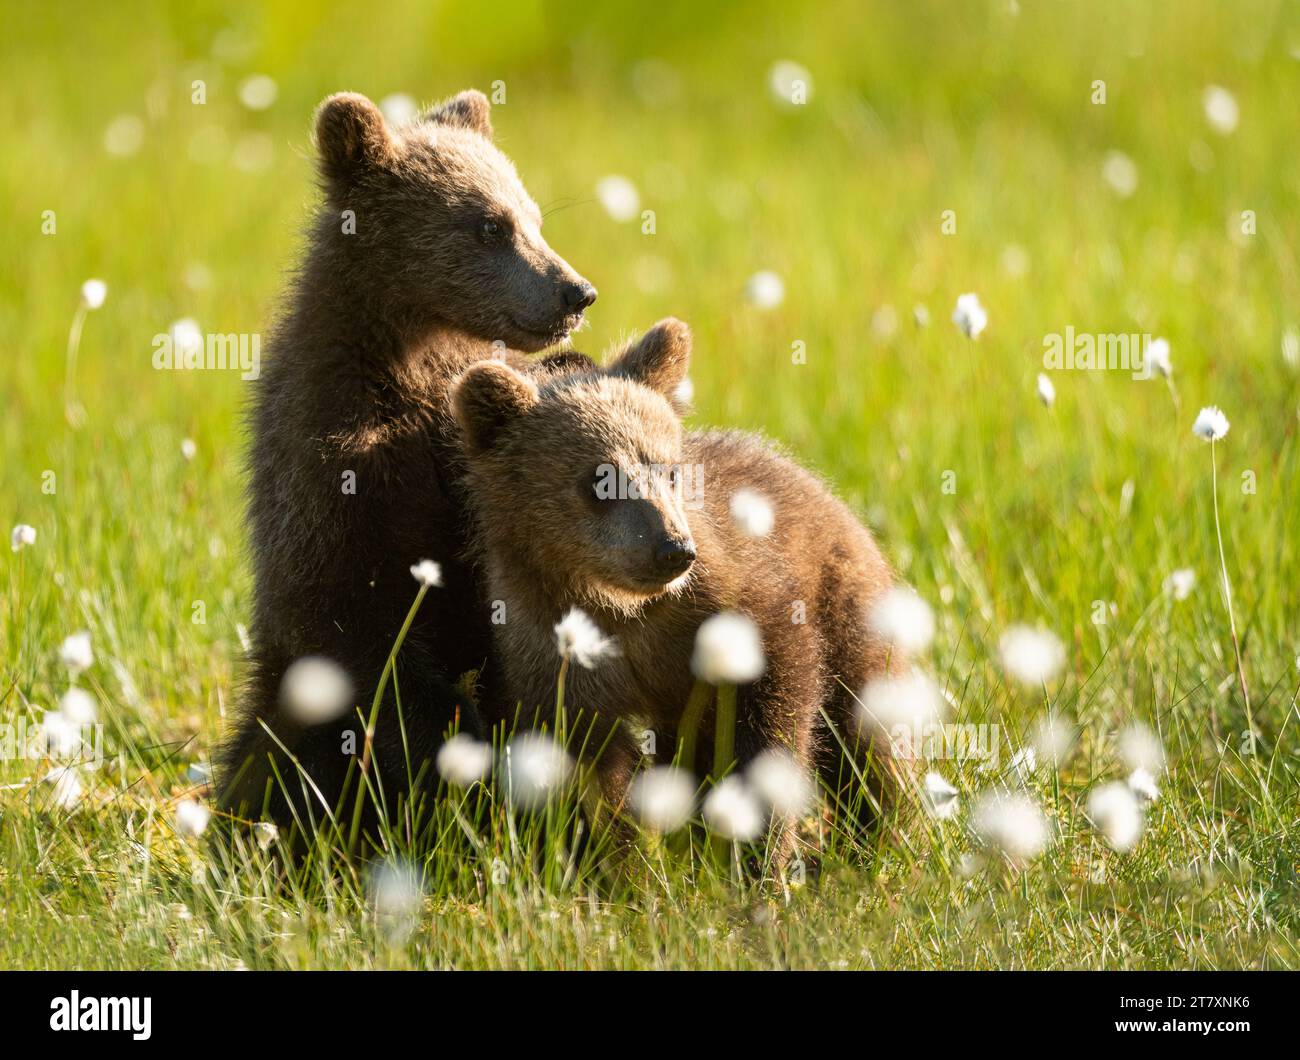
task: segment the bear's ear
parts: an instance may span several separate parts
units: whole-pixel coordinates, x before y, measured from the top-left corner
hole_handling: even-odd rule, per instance
[[[322,173],[333,187],[346,187],[368,168],[386,166],[397,158],[397,145],[380,110],[364,95],[353,93],[338,93],[327,98],[318,109],[315,126],[317,147]]]
[[[686,376],[689,366],[692,342],[690,328],[680,320],[670,317],[657,323],[638,340],[620,353],[607,369],[609,374],[627,378],[647,386],[673,401],[677,388]]]
[[[489,360],[471,366],[459,379],[452,396],[453,411],[471,452],[479,452],[490,448],[502,428],[534,406],[539,401],[539,391],[534,383],[504,363]]]
[[[431,109],[425,116],[424,120],[440,124],[462,127],[478,133],[488,140],[492,140],[493,132],[490,118],[491,104],[484,94],[476,90],[465,90]]]

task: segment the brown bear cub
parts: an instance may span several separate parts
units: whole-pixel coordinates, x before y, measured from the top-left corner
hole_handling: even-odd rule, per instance
[[[490,653],[489,612],[473,569],[464,559],[468,531],[461,483],[463,452],[450,407],[450,385],[468,365],[494,357],[541,381],[591,361],[573,352],[534,361],[520,355],[554,345],[576,327],[597,293],[541,237],[542,216],[508,160],[493,144],[488,99],[473,91],[462,93],[402,128],[391,128],[371,101],[354,93],[331,96],[317,111],[316,140],[324,196],[259,381],[252,416],[250,514],[254,577],[251,666],[235,731],[225,747],[218,776],[220,806],[232,814],[312,827],[334,810],[346,783],[355,792],[363,740],[354,708],[332,723],[301,725],[279,700],[285,668],[303,656],[326,656],[343,667],[365,712],[417,589],[410,567],[427,557],[442,564],[443,586],[429,592],[408,635],[378,716],[370,757],[390,813],[408,792],[437,784],[429,761],[454,720],[471,731],[482,729],[457,681],[484,668]]]
[[[629,721],[634,719],[656,733],[659,754],[670,759],[694,679],[690,664],[696,632],[704,620],[727,609],[748,615],[761,633],[767,668],[758,680],[738,690],[735,752],[740,767],[766,749],[783,748],[822,777],[835,803],[858,806],[858,824],[871,824],[872,802],[853,786],[868,775],[877,807],[894,773],[860,730],[855,695],[869,681],[904,665],[868,626],[867,609],[892,583],[892,573],[869,533],[820,481],[753,435],[726,431],[684,431],[672,402],[689,364],[690,336],[684,323],[663,321],[601,371],[531,379],[503,363],[471,366],[454,391],[454,408],[470,453],[469,496],[489,595],[504,605],[504,622],[494,628],[505,682],[506,710],[519,705],[538,722],[553,716],[559,666],[555,626],[571,607],[580,607],[618,644],[617,654],[567,672],[566,714],[597,718],[586,746],[603,749],[596,769],[607,805],[619,808],[641,756]],[[732,519],[731,498],[744,488],[767,497],[776,517],[769,533],[752,537]],[[706,715],[700,730],[697,763],[713,761],[713,718]],[[610,468],[639,486],[609,497]],[[679,486],[683,472],[696,486],[688,491]]]

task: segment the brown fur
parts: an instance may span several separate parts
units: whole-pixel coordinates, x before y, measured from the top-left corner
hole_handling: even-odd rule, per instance
[[[395,679],[404,709],[405,733],[399,728],[392,681],[375,732],[374,759],[388,805],[430,779],[429,759],[456,717],[470,730],[481,729],[471,703],[454,684],[463,673],[482,670],[490,655],[488,613],[478,581],[464,556],[467,534],[461,484],[463,449],[448,406],[451,382],[470,364],[492,357],[541,379],[592,363],[574,352],[531,361],[518,351],[539,351],[572,331],[595,293],[540,237],[541,212],[522,186],[511,163],[491,144],[487,99],[468,91],[402,129],[391,129],[369,99],[347,93],[328,98],[317,113],[317,140],[324,197],[258,387],[252,421],[250,514],[255,596],[252,655],[242,711],[222,757],[220,804],[232,813],[305,823],[334,808],[348,775],[355,791],[356,758],[343,752],[344,731],[361,729],[354,711],[336,722],[305,729],[288,717],[279,702],[280,679],[290,662],[305,655],[327,655],[347,669],[365,710],[417,588],[408,568],[425,557],[442,563],[445,586],[429,591],[400,656]],[[283,742],[312,778],[318,798],[276,743]],[[342,490],[346,472],[355,472],[355,496]],[[344,234],[345,210],[355,214],[355,234]]]
[[[570,668],[566,690],[567,707],[599,715],[588,746],[606,746],[599,770],[607,802],[619,807],[641,756],[626,723],[633,718],[649,725],[670,757],[693,678],[689,664],[696,632],[703,620],[723,610],[741,611],[757,622],[768,665],[761,679],[739,690],[736,750],[740,766],[767,748],[788,748],[845,802],[870,750],[859,740],[855,696],[866,682],[901,664],[866,626],[866,608],[892,581],[891,571],[868,532],[822,483],[755,436],[725,431],[684,432],[669,399],[686,372],[690,335],[683,323],[663,321],[605,371],[530,382],[503,364],[471,367],[454,393],[454,407],[470,449],[469,493],[490,595],[505,603],[505,624],[494,627],[506,682],[506,709],[518,702],[542,720],[552,711],[559,665],[553,627],[572,605],[585,609],[604,633],[617,637],[621,654],[590,669]],[[690,511],[680,492],[664,487],[641,499],[595,500],[589,490],[594,468],[606,464],[703,465],[703,506]],[[730,498],[741,486],[762,492],[773,504],[776,526],[766,538],[745,537],[730,515]],[[656,547],[694,543],[696,559],[684,576],[656,568]],[[712,718],[706,717],[700,733],[700,763],[712,761]],[[893,775],[877,758],[872,769],[877,779]],[[793,622],[796,601],[804,602],[806,621]]]

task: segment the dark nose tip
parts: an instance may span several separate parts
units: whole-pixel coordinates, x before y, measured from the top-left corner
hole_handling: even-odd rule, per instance
[[[670,579],[685,573],[695,561],[696,551],[692,540],[681,541],[669,539],[664,541],[658,546],[655,556],[655,564],[657,572]]]
[[[585,281],[566,284],[563,290],[563,296],[566,308],[570,312],[580,312],[593,304],[597,297],[597,290],[589,283]]]

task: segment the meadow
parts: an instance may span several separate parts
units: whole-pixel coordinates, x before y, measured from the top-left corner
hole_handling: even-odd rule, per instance
[[[35,540],[5,553],[0,609],[0,968],[1275,968],[1300,966],[1300,555],[1296,546],[1300,415],[1299,10],[1278,0],[1117,3],[953,2],[598,6],[500,0],[488,6],[416,2],[23,4],[3,3],[0,291],[0,526],[31,525]],[[761,430],[835,485],[936,616],[936,633],[921,662],[945,692],[953,721],[991,731],[998,756],[928,762],[957,792],[951,814],[916,813],[865,845],[816,820],[806,879],[773,886],[651,839],[615,884],[552,845],[533,858],[532,831],[486,789],[447,793],[434,814],[431,842],[393,852],[387,865],[278,875],[270,854],[251,842],[230,854],[189,830],[237,693],[252,597],[243,518],[248,383],[235,371],[157,371],[152,340],[184,320],[223,335],[267,332],[315,195],[309,117],[321,98],[340,89],[430,102],[469,86],[502,93],[492,113],[498,140],[545,211],[547,241],[601,290],[574,345],[597,355],[670,313],[694,328],[694,423]],[[95,659],[77,678],[102,728],[103,764],[68,781],[22,743],[72,685],[60,645],[85,630]],[[1043,367],[1044,338],[1067,332],[1167,339],[1171,374]],[[1130,776],[1134,726],[1160,741],[1139,840],[1118,850],[1087,810],[1092,791]],[[1047,820],[1046,848],[1018,866],[987,846],[973,807],[1003,788],[1030,798]],[[1019,624],[1051,631],[1064,647],[1062,671],[1035,691],[1006,674],[1002,638]],[[1026,755],[1050,714],[1076,733],[1060,759]],[[988,325],[972,339],[951,320],[959,295],[976,292]],[[1231,427],[1211,445],[1191,430],[1203,406],[1221,407]],[[603,185],[616,174],[636,188],[634,208]],[[106,284],[102,306],[81,308],[87,279]],[[81,332],[70,372],[69,329]]]

